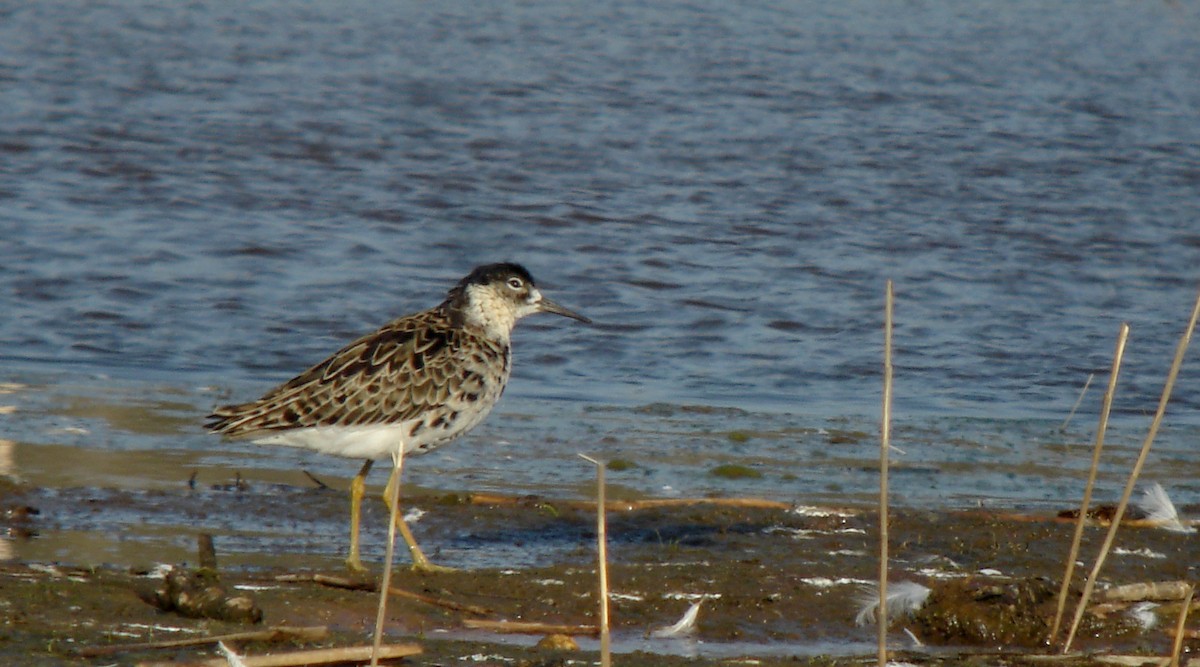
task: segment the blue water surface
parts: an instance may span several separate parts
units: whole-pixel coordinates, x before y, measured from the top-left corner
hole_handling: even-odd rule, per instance
[[[348,478],[360,462],[214,440],[199,425],[214,403],[252,398],[392,317],[432,306],[475,264],[511,259],[528,265],[547,295],[596,319],[593,327],[546,316],[523,322],[515,336],[516,364],[508,392],[491,420],[461,442],[413,464],[409,479],[420,487],[582,495],[593,473],[574,453],[627,458],[641,467],[612,480],[647,495],[755,495],[825,502],[868,502],[876,486],[884,283],[895,282],[896,496],[908,504],[1063,503],[1077,499],[1119,323],[1132,327],[1100,494],[1113,499],[1149,423],[1200,283],[1200,18],[1188,3],[1107,1],[969,3],[473,2],[43,2],[0,5],[0,378],[1,437],[17,448],[12,473],[45,485],[98,483],[74,456],[37,455],[48,446],[95,453],[164,452],[162,471],[117,468],[105,485],[177,484],[190,473],[166,454],[183,451],[200,470],[313,470]],[[1184,503],[1199,503],[1200,359],[1190,353],[1146,472]],[[762,470],[759,480],[729,481],[707,473],[727,461]],[[1096,376],[1067,432],[1058,430],[1091,373]]]

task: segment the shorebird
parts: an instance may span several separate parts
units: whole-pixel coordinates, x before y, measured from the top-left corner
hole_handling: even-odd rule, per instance
[[[393,457],[394,468],[384,495],[390,510],[387,579],[390,571],[393,528],[399,529],[407,544],[415,570],[440,570],[422,552],[398,510],[399,471],[403,455],[424,453],[447,443],[478,425],[490,412],[505,389],[511,370],[510,333],[519,319],[538,312],[553,313],[590,324],[590,320],[543,297],[526,268],[509,262],[477,267],[453,287],[443,302],[428,310],[398,318],[343,347],[328,358],[251,402],[215,408],[206,427],[219,435],[265,444],[294,446],[366,460],[351,484],[350,548],[346,563],[354,571],[364,571],[359,555],[360,509],[367,475],[375,459]]]

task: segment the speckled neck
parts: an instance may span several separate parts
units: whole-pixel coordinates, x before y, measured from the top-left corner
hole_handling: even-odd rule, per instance
[[[451,308],[452,317],[457,324],[480,331],[487,339],[507,344],[519,316],[512,307],[490,287],[485,285],[466,285],[449,299],[446,304]]]

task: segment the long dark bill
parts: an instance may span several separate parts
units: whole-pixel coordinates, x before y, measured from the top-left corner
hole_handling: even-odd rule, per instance
[[[590,319],[566,308],[544,297],[538,303],[539,312],[552,313],[580,321],[589,324],[593,323]]]

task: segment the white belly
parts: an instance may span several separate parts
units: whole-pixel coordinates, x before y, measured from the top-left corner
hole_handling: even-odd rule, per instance
[[[462,415],[451,425],[445,428],[424,426],[424,418],[396,424],[382,424],[358,426],[325,426],[301,428],[267,432],[251,439],[258,444],[279,445],[306,448],[328,454],[360,459],[376,459],[389,458],[403,444],[405,454],[419,454],[427,452],[449,442],[474,427],[486,417],[488,410]],[[417,425],[422,425],[415,436],[411,435]]]

